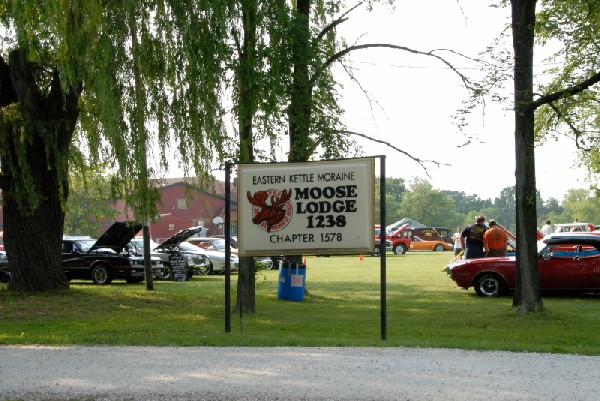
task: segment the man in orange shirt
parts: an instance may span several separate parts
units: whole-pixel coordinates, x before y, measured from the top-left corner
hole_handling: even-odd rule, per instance
[[[507,252],[507,246],[508,236],[506,232],[501,228],[497,224],[493,219],[489,221],[489,228],[484,234],[484,249],[487,257],[502,257],[506,256]]]

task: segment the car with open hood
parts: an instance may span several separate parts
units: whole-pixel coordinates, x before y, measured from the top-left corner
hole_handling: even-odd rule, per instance
[[[538,264],[540,291],[567,291],[585,293],[600,293],[600,235],[589,232],[567,232],[550,234],[538,242]],[[460,287],[466,289],[473,287],[478,295],[484,297],[495,297],[500,296],[515,288],[516,268],[516,260],[514,255],[509,257],[488,257],[456,261],[449,264],[446,268],[447,275]]]
[[[67,236],[63,238],[62,245],[63,269],[68,280],[76,279],[91,280],[96,284],[109,284],[115,279],[123,279],[129,283],[140,282],[144,280],[144,257],[132,255],[125,250],[126,246],[142,228],[142,224],[124,221],[116,222],[110,227],[97,240],[89,237],[75,237]],[[157,277],[163,273],[164,266],[159,258],[153,256],[151,263],[153,276]]]
[[[154,255],[160,256],[164,264],[169,265],[169,278],[175,279],[173,267],[175,263],[179,264],[183,263],[185,269],[187,273],[185,280],[189,280],[194,275],[203,275],[208,273],[209,269],[209,262],[205,255],[195,252],[190,252],[185,245],[183,247],[180,245],[193,236],[205,230],[203,227],[192,227],[181,230],[158,245],[153,240],[150,245]],[[135,241],[134,244],[139,245],[139,241]],[[140,248],[143,252],[143,243]]]
[[[213,246],[211,245],[206,248],[202,248],[192,243],[189,240],[180,244],[180,248],[187,252],[205,255],[208,261],[208,267],[207,274],[222,273],[225,271],[226,260],[224,251],[218,250]],[[232,252],[230,254],[230,271],[234,272],[239,270],[239,256]]]

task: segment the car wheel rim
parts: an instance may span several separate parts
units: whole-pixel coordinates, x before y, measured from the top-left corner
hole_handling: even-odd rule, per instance
[[[105,282],[106,282],[107,276],[107,274],[105,270],[103,269],[96,269],[94,273],[94,277],[95,281],[101,284]]]
[[[482,280],[479,285],[481,292],[488,296],[492,296],[496,294],[497,294],[499,287],[498,281],[492,278],[487,278],[483,280]]]

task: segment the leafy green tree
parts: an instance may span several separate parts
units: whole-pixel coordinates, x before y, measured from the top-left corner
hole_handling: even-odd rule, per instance
[[[483,210],[492,206],[492,201],[488,199],[482,200],[476,195],[468,195],[461,191],[444,191],[447,195],[451,197],[454,201],[457,213],[462,215],[466,215],[472,211],[479,211]]]
[[[476,195],[468,195],[461,191],[450,191],[446,190],[442,192],[453,200],[454,208],[452,212],[455,216],[449,227],[454,227],[459,226],[464,227],[474,222],[475,216],[483,213],[485,215],[495,215],[495,210],[492,201],[488,199],[482,200]]]
[[[516,286],[513,299],[513,306],[517,307],[520,314],[542,310],[543,306],[539,290],[539,273],[537,267],[536,230],[536,205],[535,158],[534,151],[535,135],[534,113],[542,106],[551,106],[564,99],[570,99],[578,95],[586,96],[588,89],[600,81],[600,69],[587,69],[585,73],[578,75],[571,69],[565,67],[564,72],[571,78],[567,81],[562,81],[560,85],[551,87],[534,100],[533,79],[533,53],[535,40],[536,14],[537,0],[511,0],[511,8],[514,60],[514,85],[516,176],[517,249],[517,265]],[[578,27],[582,27],[591,17],[596,25],[598,15],[596,9],[583,6],[572,13],[575,18],[571,21]],[[577,31],[563,25],[551,36],[556,39],[559,31],[565,42],[576,42]],[[543,7],[559,7],[559,3],[566,4],[561,0],[547,1]],[[594,45],[593,57],[596,58],[597,49]],[[585,52],[579,56],[587,57],[589,53]]]
[[[441,191],[433,189],[432,185],[428,182],[419,178],[415,178],[411,184],[409,189],[405,194],[402,201],[400,210],[402,216],[410,218],[417,221],[427,226],[445,226],[452,227],[456,217],[453,200]]]
[[[516,224],[515,213],[515,187],[507,187],[502,190],[499,197],[495,198],[494,202],[495,214],[487,216],[489,218],[493,218],[505,227],[509,229],[514,229],[514,225]]]
[[[114,169],[113,187],[134,211],[138,219],[154,217],[158,191],[148,187],[148,178],[154,176],[153,168],[146,168],[147,145],[151,139],[147,127],[156,126],[157,155],[152,158],[163,168],[172,158],[171,143],[183,150],[177,160],[188,168],[193,168],[201,181],[208,182],[213,160],[222,158],[225,141],[221,96],[225,71],[223,60],[229,60],[228,48],[224,43],[228,2],[221,1],[183,2],[97,2],[79,1],[61,2],[15,1],[2,0],[0,4],[2,47],[0,58],[0,187],[4,194],[5,242],[12,274],[9,289],[21,291],[40,291],[67,288],[68,284],[63,272],[60,244],[64,226],[64,207],[69,194],[68,172],[72,163],[109,163]],[[29,247],[27,239],[35,236],[47,239],[35,247]]]
[[[596,1],[582,0],[554,0],[544,2],[537,17],[536,30],[538,40],[541,44],[552,43],[552,47],[557,50],[547,60],[552,66],[549,71],[553,76],[552,81],[543,87],[543,93],[558,92],[567,87],[572,87],[582,82],[597,83],[597,76],[600,69],[600,61],[598,57],[598,39],[600,35],[600,3]],[[567,135],[573,139],[578,149],[579,161],[590,170],[590,180],[597,188],[600,171],[600,113],[598,113],[598,102],[600,98],[600,89],[595,85],[569,96],[556,99],[540,107],[536,115],[536,135],[541,142],[558,136]],[[555,68],[557,59],[563,68]]]
[[[231,66],[235,83],[233,90],[233,113],[237,120],[239,144],[237,160],[243,163],[251,163],[261,160],[269,160],[274,157],[268,152],[261,151],[257,145],[260,140],[268,138],[273,144],[282,130],[287,96],[288,79],[291,67],[288,53],[289,39],[286,33],[289,28],[290,8],[287,3],[276,1],[258,1],[250,0],[233,4],[230,18],[232,41],[235,45]],[[246,312],[255,312],[255,278],[254,257],[241,257],[237,285],[237,309]]]
[[[65,219],[64,230],[64,235],[87,235],[95,237],[100,236],[102,223],[108,221],[114,221],[117,211],[114,206],[115,202],[112,196],[110,179],[104,176],[100,172],[94,171],[89,171],[86,175],[76,174],[70,174],[69,178],[70,182],[70,195],[67,204]]]
[[[517,238],[517,263],[516,286],[513,298],[513,305],[520,314],[543,310],[543,305],[539,290],[539,273],[537,267],[537,193],[535,171],[535,112],[546,106],[552,107],[558,102],[593,93],[592,87],[600,81],[600,69],[595,67],[578,70],[573,67],[580,62],[575,62],[559,70],[553,72],[555,76],[562,74],[570,79],[563,80],[557,85],[534,89],[534,60],[533,56],[537,32],[539,43],[556,39],[564,43],[573,43],[577,47],[577,36],[587,23],[596,24],[597,16],[596,7],[585,7],[589,2],[582,0],[549,0],[542,3],[539,16],[542,20],[538,21],[536,11],[538,0],[501,0],[500,5],[511,5],[511,15],[512,52],[496,52],[494,60],[495,64],[489,68],[488,78],[473,95],[475,99],[492,92],[505,81],[508,74],[507,68],[512,69],[513,103],[515,126],[515,148],[516,170],[515,195],[517,228],[515,234]],[[545,24],[543,14],[548,9],[557,10],[579,2],[582,7],[573,7],[572,25],[553,24],[556,30],[546,36],[539,32],[541,26]],[[580,58],[581,65],[590,66],[583,59],[587,58],[596,60],[596,45],[581,49],[576,57]],[[504,96],[500,94],[496,99],[503,100]]]
[[[542,202],[538,203],[538,227],[542,227],[548,219],[553,223],[556,223],[568,221],[563,217],[564,209],[558,200],[554,198],[550,198]]]
[[[600,211],[599,202],[595,195],[590,190],[580,189],[570,189],[565,195],[562,205],[564,209],[563,218],[563,222],[571,222],[576,219],[580,222],[595,223],[600,222]]]
[[[386,177],[386,198],[385,202],[386,210],[386,220],[387,224],[390,224],[401,219],[403,217],[401,214],[401,202],[406,191],[404,179],[400,178]],[[377,178],[375,182],[375,220],[378,221],[380,214],[380,204],[379,200],[380,196],[379,192],[380,184],[380,180]]]

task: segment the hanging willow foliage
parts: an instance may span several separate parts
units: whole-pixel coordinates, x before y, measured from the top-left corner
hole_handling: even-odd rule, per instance
[[[208,183],[213,162],[223,160],[225,139],[223,97],[226,68],[232,52],[226,42],[228,3],[224,1],[99,1],[75,0],[60,2],[0,1],[0,20],[5,27],[2,43],[2,55],[16,48],[25,50],[28,61],[38,66],[36,81],[42,91],[49,86],[52,75],[47,72],[57,69],[63,89],[67,93],[78,87],[83,89],[79,102],[80,118],[75,144],[81,157],[73,157],[71,162],[97,164],[108,161],[113,167],[115,190],[133,209],[136,216],[142,219],[153,217],[157,190],[148,187],[146,177],[155,178],[160,170],[179,163],[187,175],[193,170],[202,183]],[[147,176],[143,174],[146,158],[151,161]],[[133,64],[140,79],[136,83]]]

